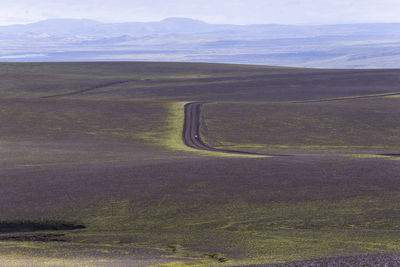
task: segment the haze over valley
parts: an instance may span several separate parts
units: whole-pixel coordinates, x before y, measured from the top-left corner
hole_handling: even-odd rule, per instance
[[[163,61],[233,63],[322,68],[393,68],[400,67],[400,23],[343,24],[318,26],[298,26],[271,24],[247,25],[209,24],[202,21],[184,18],[169,18],[159,22],[139,23],[102,23],[94,20],[56,19],[41,21],[36,23],[4,26],[0,26],[0,61],[14,62],[33,61],[49,62],[62,61]]]

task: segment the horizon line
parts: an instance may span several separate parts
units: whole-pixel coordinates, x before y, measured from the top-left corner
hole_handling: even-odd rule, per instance
[[[293,26],[325,26],[344,25],[377,24],[400,24],[400,20],[399,22],[355,22],[333,23],[322,24],[312,23],[285,24],[283,23],[254,23],[248,24],[226,23],[211,23],[204,20],[194,18],[186,17],[166,17],[162,19],[158,20],[142,21],[102,21],[97,19],[85,18],[70,18],[66,17],[64,18],[50,18],[38,20],[30,22],[23,23],[1,24],[0,23],[0,27],[17,26],[26,25],[30,25],[42,22],[49,21],[63,20],[68,21],[66,20],[75,21],[90,21],[99,23],[104,24],[114,24],[137,23],[159,23],[171,19],[179,19],[190,20],[199,22],[211,25],[224,25],[243,26],[266,25],[270,25]]]

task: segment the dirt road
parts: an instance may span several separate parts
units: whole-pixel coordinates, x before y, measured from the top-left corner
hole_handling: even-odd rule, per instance
[[[255,153],[242,151],[222,149],[217,149],[209,146],[202,141],[200,134],[200,118],[201,106],[205,103],[199,102],[195,102],[186,104],[184,109],[185,115],[183,131],[183,140],[185,144],[189,147],[201,150],[215,151],[218,152],[239,154],[250,155],[273,156],[288,156],[290,155],[267,154]]]

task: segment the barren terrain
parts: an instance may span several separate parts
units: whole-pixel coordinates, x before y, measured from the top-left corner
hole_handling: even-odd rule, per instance
[[[265,264],[308,265],[343,262],[396,262],[399,250],[400,208],[399,114],[400,70],[324,70],[212,64],[139,63],[58,63],[0,64],[0,243],[0,262],[10,266],[92,266],[206,265],[235,266]],[[204,103],[193,118],[185,123],[185,104]],[[256,155],[227,153],[231,150],[248,152]]]

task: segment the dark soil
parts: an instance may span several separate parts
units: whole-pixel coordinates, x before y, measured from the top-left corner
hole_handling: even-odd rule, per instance
[[[400,255],[396,254],[376,254],[372,255],[366,255],[343,257],[336,257],[321,259],[303,261],[283,263],[284,264],[272,264],[246,266],[249,267],[306,267],[379,267],[377,266],[386,267],[395,267],[400,266]]]
[[[100,257],[120,256],[129,248],[125,256],[135,260],[160,258],[169,244],[178,244],[187,255],[196,252],[208,253],[208,258],[234,264],[235,259],[262,263],[267,258],[282,262],[289,259],[309,259],[359,253],[381,253],[399,250],[400,200],[400,161],[381,158],[346,158],[321,149],[318,155],[301,155],[294,157],[237,158],[204,156],[199,153],[174,150],[162,143],[172,123],[168,113],[169,101],[220,102],[204,106],[201,113],[205,120],[217,120],[219,131],[210,124],[204,140],[219,139],[228,145],[247,144],[271,144],[318,145],[339,145],[382,146],[378,154],[397,154],[399,105],[396,99],[361,98],[342,101],[295,104],[289,101],[296,101],[400,92],[400,70],[315,70],[208,64],[143,63],[0,64],[0,159],[0,232],[2,241],[34,241],[40,242],[63,241],[65,231],[88,228],[84,231],[71,231],[65,238],[68,242],[56,242],[44,246],[40,255],[71,255],[75,257],[86,253]],[[396,255],[380,254],[304,261],[274,266],[362,266],[366,263],[375,266],[386,263],[398,266]],[[20,253],[37,257],[39,250],[21,246]],[[0,254],[17,250],[3,242]],[[211,117],[207,112],[218,105],[224,110]],[[94,250],[94,244],[101,244],[108,249]],[[77,220],[83,224],[70,224]],[[46,221],[55,218],[60,221]]]

